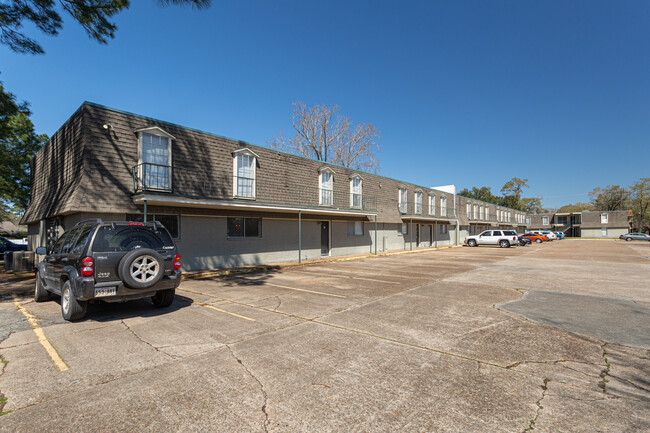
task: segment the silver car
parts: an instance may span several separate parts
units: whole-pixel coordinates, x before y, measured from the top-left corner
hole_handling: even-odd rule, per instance
[[[629,234],[620,235],[619,239],[623,239],[627,241],[638,240],[643,240],[650,241],[650,235],[642,233],[627,233]]]

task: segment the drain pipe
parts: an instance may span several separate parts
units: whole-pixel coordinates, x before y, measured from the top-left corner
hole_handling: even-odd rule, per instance
[[[375,225],[374,232],[375,242],[374,240],[375,246],[374,244],[375,250],[374,254],[377,255],[377,215],[375,215],[374,223]]]
[[[298,215],[298,262],[301,263],[301,210],[299,210]]]

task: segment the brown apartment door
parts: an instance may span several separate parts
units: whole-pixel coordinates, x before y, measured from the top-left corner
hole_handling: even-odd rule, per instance
[[[329,222],[325,221],[320,223],[321,227],[321,256],[329,256],[330,248]]]

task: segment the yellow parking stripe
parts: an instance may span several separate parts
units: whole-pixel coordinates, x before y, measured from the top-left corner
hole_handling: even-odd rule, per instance
[[[199,302],[194,301],[195,304],[215,310],[224,313],[240,318],[251,321],[256,322],[256,319],[255,319],[241,315],[224,310],[211,305]]]
[[[341,298],[346,298],[346,296],[333,294],[324,292],[308,290],[309,289],[304,289],[291,287],[265,282],[264,285],[266,285],[292,290],[301,291],[315,294],[334,297]]]
[[[66,363],[62,359],[56,350],[49,341],[45,335],[43,330],[35,317],[24,307],[20,303],[20,299],[14,295],[13,299],[16,307],[26,318],[30,324],[38,340],[48,354],[52,361],[58,369],[60,371],[65,371],[69,369]]]

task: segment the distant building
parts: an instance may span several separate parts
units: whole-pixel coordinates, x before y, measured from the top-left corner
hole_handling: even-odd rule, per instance
[[[617,238],[622,234],[630,233],[632,216],[631,211],[583,211],[581,212],[546,213],[529,215],[529,226],[531,230],[550,230],[563,232],[569,237]]]

